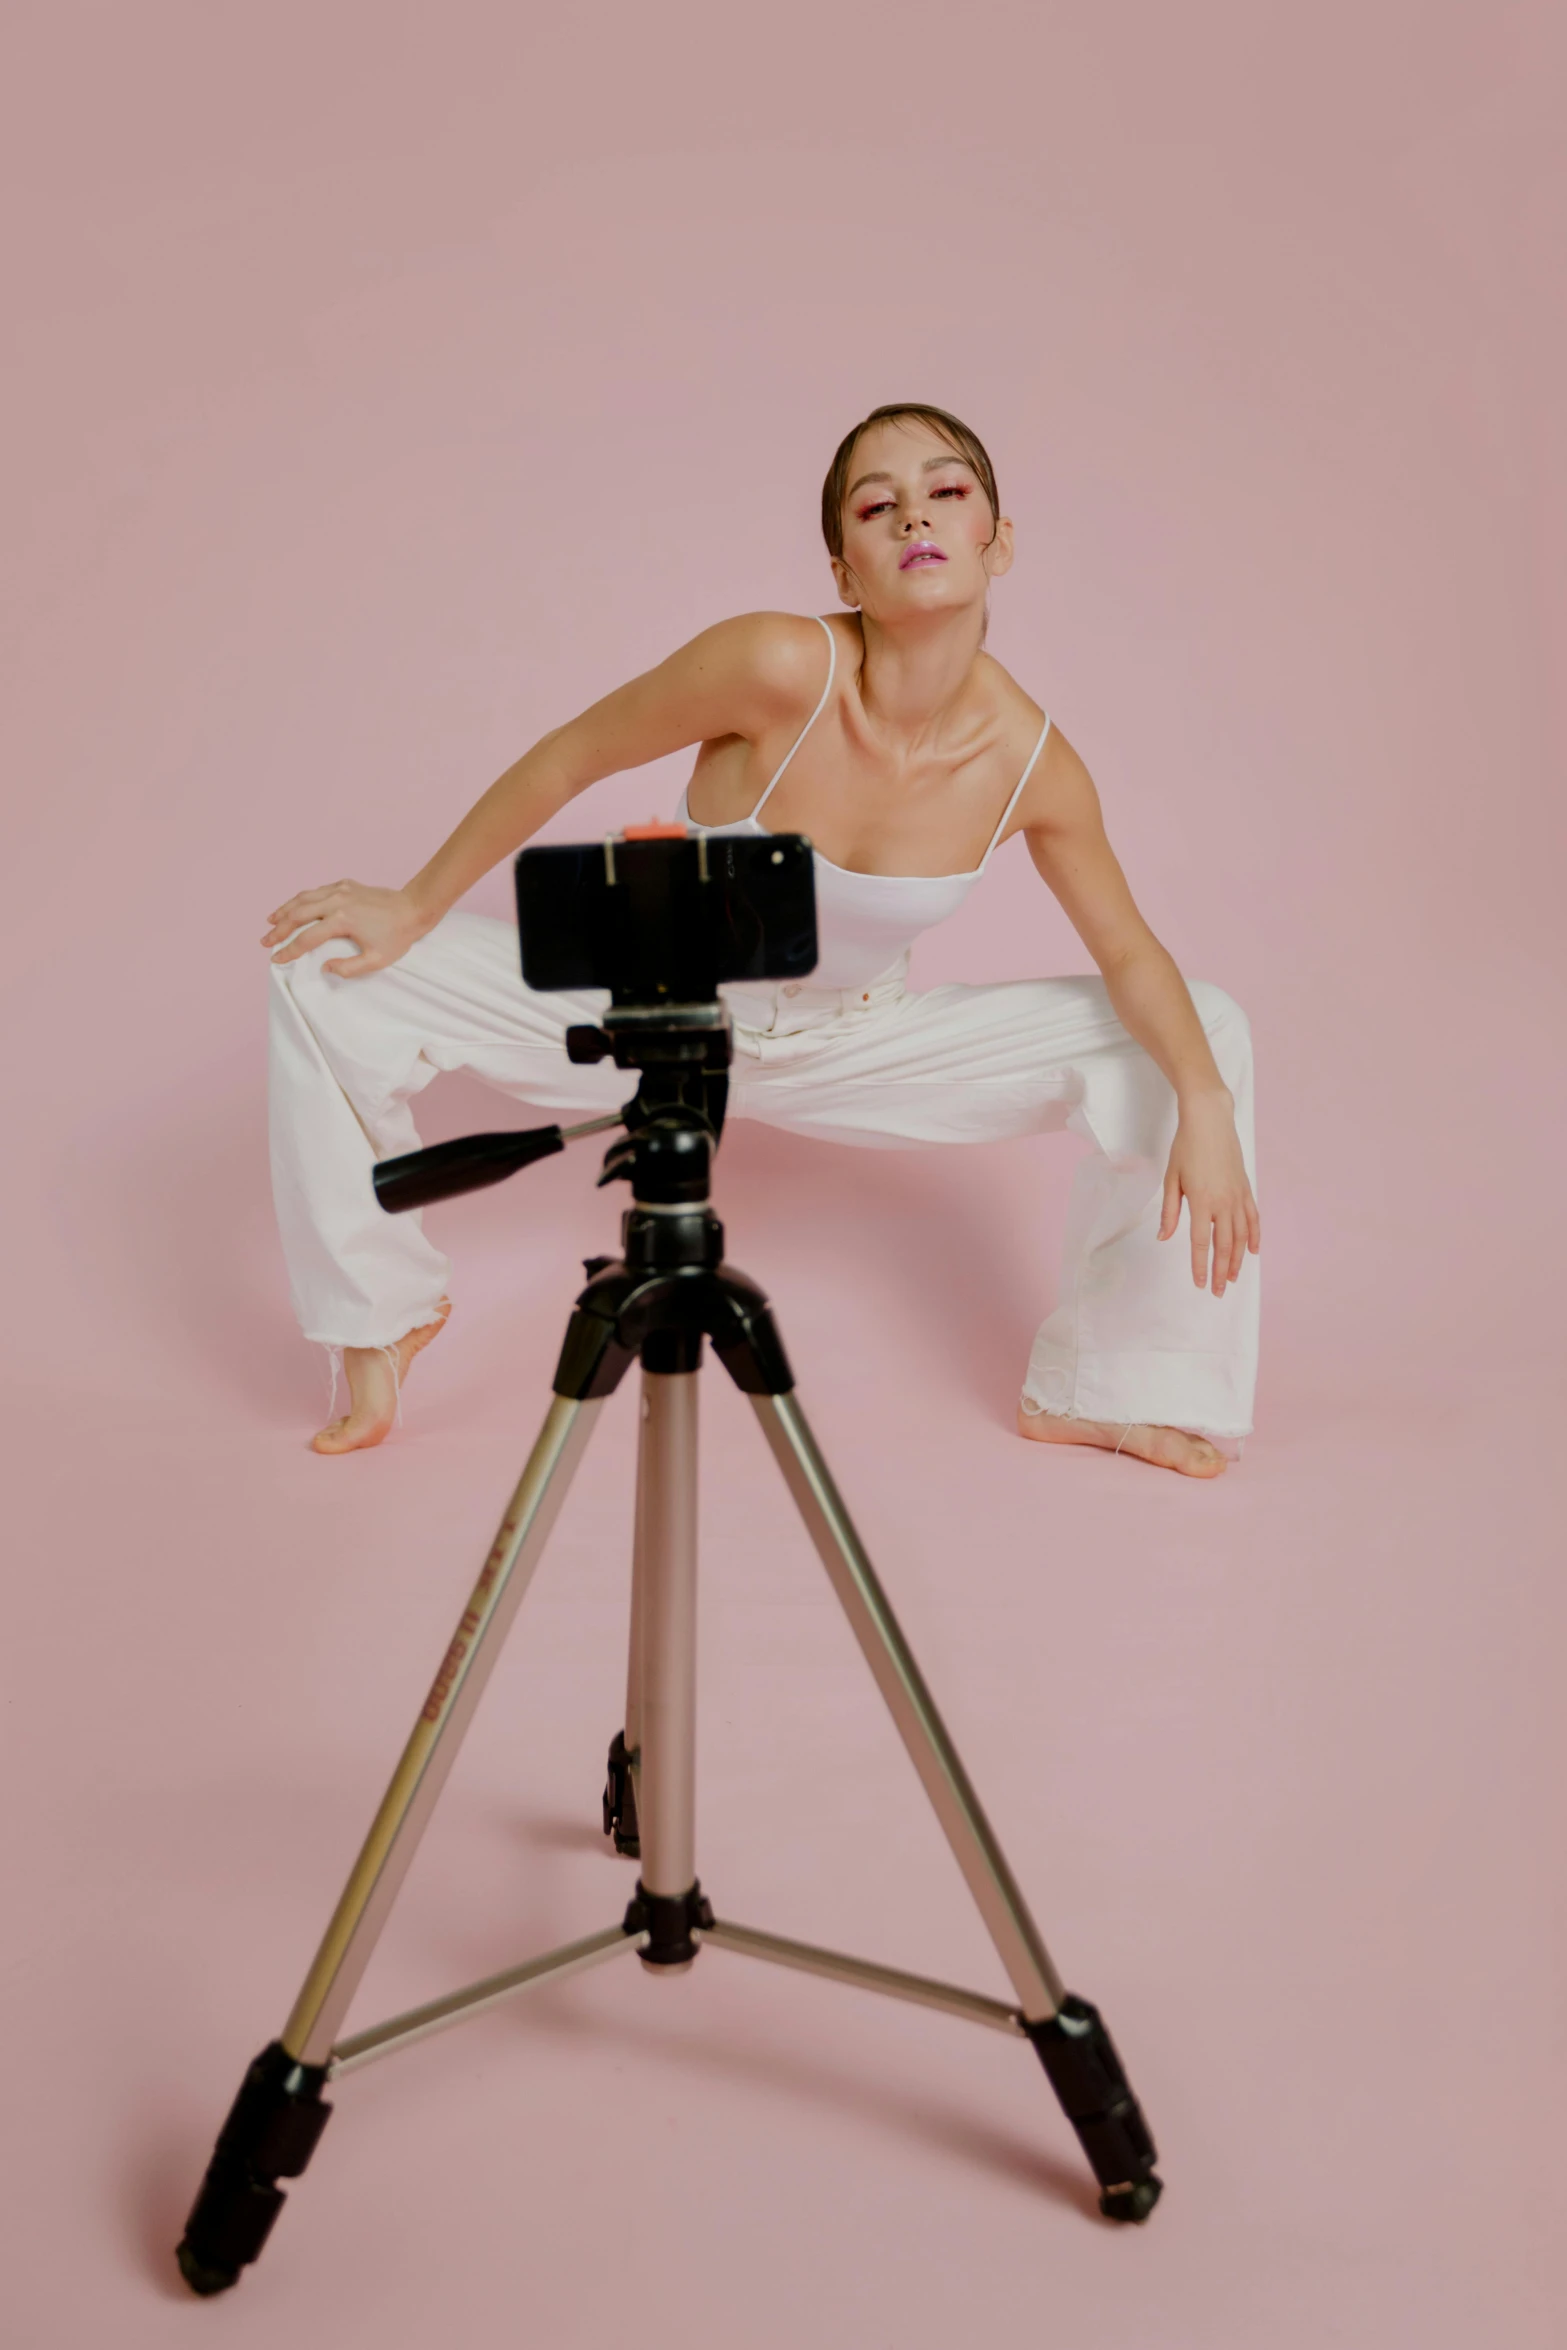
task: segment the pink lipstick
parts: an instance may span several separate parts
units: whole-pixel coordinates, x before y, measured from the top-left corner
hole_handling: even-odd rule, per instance
[[[900,570],[931,562],[944,563],[947,559],[935,542],[923,541],[912,544],[905,552],[900,561]]]

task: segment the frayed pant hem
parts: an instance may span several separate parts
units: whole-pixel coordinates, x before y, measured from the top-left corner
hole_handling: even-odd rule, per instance
[[[1135,1414],[1127,1417],[1118,1412],[1079,1412],[1065,1410],[1034,1399],[1025,1389],[1019,1396],[1020,1408],[1030,1417],[1050,1416],[1070,1420],[1092,1421],[1101,1425],[1145,1425],[1174,1427],[1185,1433],[1202,1437],[1217,1444],[1233,1443],[1239,1446],[1254,1432],[1252,1424],[1237,1426],[1219,1424],[1200,1418],[1160,1418],[1150,1414]]]
[[[301,1332],[307,1343],[325,1348],[339,1354],[347,1348],[369,1351],[385,1351],[416,1331],[444,1321],[449,1313],[449,1302],[443,1299],[434,1310],[399,1320],[397,1327],[385,1335],[354,1335],[350,1337],[307,1330]]]

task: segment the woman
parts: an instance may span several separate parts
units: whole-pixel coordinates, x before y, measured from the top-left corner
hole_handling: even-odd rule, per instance
[[[832,620],[762,612],[722,622],[536,744],[489,789],[421,872],[400,891],[344,882],[296,895],[273,913],[273,1182],[296,1307],[307,1335],[343,1352],[350,1408],[313,1439],[323,1454],[378,1444],[394,1422],[401,1377],[446,1320],[446,1264],[411,1216],[383,1216],[370,1189],[371,1162],[419,1147],[409,1102],[439,1070],[464,1068],[529,1104],[590,1114],[617,1106],[626,1081],[612,1066],[568,1063],[562,1034],[600,1000],[526,990],[511,927],[452,909],[464,892],[595,780],[697,744],[683,817],[699,829],[806,832],[815,845],[821,959],[809,983],[727,989],[737,1028],[729,1114],[863,1145],[982,1140],[1067,1126],[1098,1146],[1077,1170],[1060,1304],[1037,1334],[1018,1411],[1019,1432],[1038,1441],[1097,1444],[1199,1478],[1226,1467],[1217,1442],[1249,1433],[1256,1356],[1257,1278],[1238,1279],[1261,1234],[1251,1184],[1251,1058],[1245,1017],[1218,988],[1187,985],[1134,906],[1081,760],[1033,701],[983,648],[990,582],[1011,568],[1014,540],[983,445],[944,410],[906,403],[876,410],[841,443],[823,490],[823,528],[842,605]],[[952,912],[1016,831],[1103,975],[907,991],[909,941]],[[1186,1201],[1190,1253],[1170,1247]]]

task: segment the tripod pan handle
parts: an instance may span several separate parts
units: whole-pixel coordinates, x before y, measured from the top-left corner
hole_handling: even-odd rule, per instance
[[[559,1124],[533,1130],[489,1133],[458,1138],[420,1151],[376,1163],[372,1174],[378,1204],[388,1213],[403,1213],[445,1198],[498,1183],[530,1163],[564,1150],[564,1137]]]

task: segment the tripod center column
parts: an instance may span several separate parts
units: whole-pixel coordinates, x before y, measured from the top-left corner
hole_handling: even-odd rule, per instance
[[[637,1789],[642,1883],[648,1895],[683,1898],[695,1882],[695,1690],[696,1686],[698,1371],[693,1369],[665,1373],[644,1368],[639,1461],[639,1515],[642,1535],[640,1760]]]

